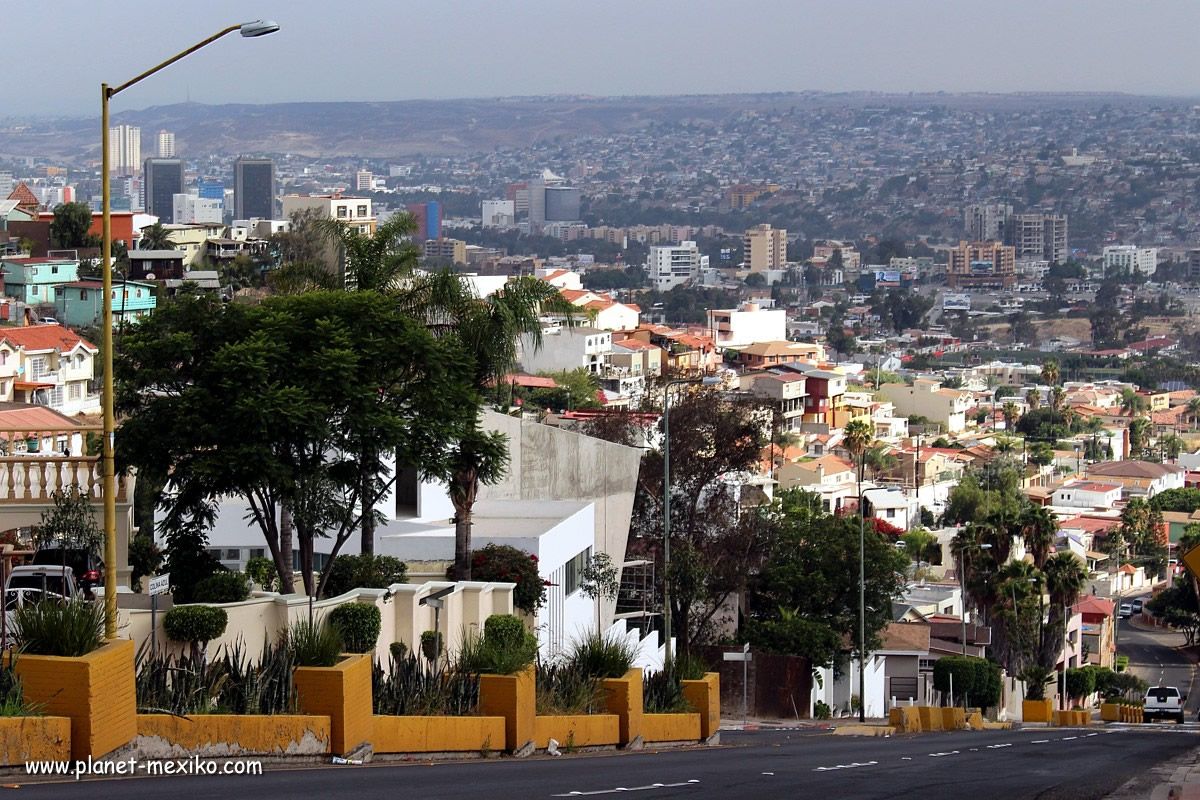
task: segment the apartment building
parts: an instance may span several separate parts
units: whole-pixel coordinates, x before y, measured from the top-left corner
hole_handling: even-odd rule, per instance
[[[702,256],[695,241],[685,241],[677,246],[652,246],[649,253],[647,268],[652,287],[660,291],[668,291],[695,279],[700,270],[708,268],[709,261],[708,256]]]
[[[117,125],[109,128],[109,149],[111,174],[115,176],[132,176],[140,170],[142,165],[141,148],[141,131],[140,127],[128,125]]]
[[[806,364],[815,366],[825,358],[825,348],[820,344],[784,341],[770,341],[753,344],[737,350],[734,363],[745,369],[758,369],[783,364]]]
[[[1149,276],[1154,274],[1157,269],[1158,257],[1157,248],[1149,247],[1138,247],[1134,245],[1116,245],[1104,247],[1102,253],[1104,272],[1105,277],[1113,275],[1129,275],[1140,274]]]
[[[1005,204],[973,204],[967,206],[964,213],[964,224],[972,241],[1004,241],[1007,220],[1009,216],[1013,214],[1013,206]]]
[[[0,267],[3,271],[5,296],[13,298],[30,306],[53,305],[56,301],[58,286],[77,280],[79,263],[77,260],[55,258],[13,257],[0,259]]]
[[[1011,287],[1016,282],[1016,248],[995,241],[981,242],[960,241],[959,246],[948,251],[947,284],[951,289],[979,287]]]
[[[760,224],[746,231],[743,238],[743,257],[744,267],[755,273],[767,270],[783,270],[787,263],[787,231],[783,229],[774,229],[768,224]]]
[[[327,195],[286,195],[281,198],[282,214],[285,219],[290,219],[292,214],[314,211],[322,218],[338,221],[365,235],[372,235],[376,229],[377,221],[370,198],[343,195],[339,192]],[[324,255],[325,266],[348,282],[353,281],[346,273],[345,254],[331,241],[326,247]]]
[[[602,375],[609,371],[613,336],[612,332],[590,327],[579,327],[570,328],[554,327],[543,330],[541,347],[536,347],[532,337],[524,335],[521,341],[521,363],[524,370],[531,373],[547,371],[575,370],[582,367],[595,374]]]
[[[735,309],[725,309],[711,310],[707,311],[709,334],[718,347],[738,349],[757,343],[774,342],[786,339],[786,309],[763,309],[757,303],[747,302]]]
[[[59,325],[40,325],[5,328],[0,331],[0,400],[43,405],[68,416],[100,413],[100,395],[91,389],[94,373],[94,358],[99,349],[81,338],[70,329]]]
[[[768,399],[772,404],[770,425],[774,431],[785,432],[800,431],[805,411],[805,402],[807,377],[802,374],[788,373],[790,374],[769,374],[758,377],[753,383],[751,390],[754,395]]]
[[[422,243],[424,257],[428,259],[436,259],[448,261],[452,264],[467,264],[467,246],[465,241],[447,238],[441,239],[427,239]]]
[[[1009,216],[1006,225],[1006,244],[1014,247],[1017,258],[1043,259],[1052,263],[1064,263],[1069,260],[1070,252],[1068,245],[1068,218],[1064,215],[1030,214],[1014,214]]]
[[[883,384],[879,389],[895,406],[897,413],[906,416],[921,415],[942,426],[943,431],[953,433],[964,430],[966,426],[966,415],[972,406],[972,393],[968,391],[942,388],[941,381],[930,379],[918,379],[911,385],[892,383]]]

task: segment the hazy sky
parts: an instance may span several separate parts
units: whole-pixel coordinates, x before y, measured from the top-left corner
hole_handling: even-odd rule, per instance
[[[158,0],[57,0],[53,3],[5,3],[5,57],[11,67],[0,89],[0,114],[98,114],[99,81],[121,82],[226,25],[260,17],[276,20],[281,32],[250,41],[231,35],[120,96],[113,111],[184,101],[211,103],[398,99],[566,93],[643,94],[817,90],[949,91],[1102,90],[1200,96],[1200,0],[779,0],[231,0]]]

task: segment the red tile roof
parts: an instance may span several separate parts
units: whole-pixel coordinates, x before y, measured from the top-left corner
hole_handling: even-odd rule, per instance
[[[1112,616],[1114,607],[1112,601],[1104,598],[1093,596],[1088,596],[1081,600],[1072,607],[1072,610],[1084,614],[1096,614],[1104,616]]]
[[[49,350],[70,351],[80,344],[95,353],[98,348],[85,340],[69,328],[59,325],[37,325],[35,326],[7,327],[0,330],[0,341],[5,339],[30,351]]]
[[[36,208],[41,204],[37,197],[26,184],[22,181],[11,192],[7,199],[18,201],[19,206],[31,205]]]

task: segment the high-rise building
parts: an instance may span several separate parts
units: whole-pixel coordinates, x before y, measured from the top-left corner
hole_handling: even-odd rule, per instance
[[[240,157],[234,163],[234,219],[275,219],[275,169],[272,159]]]
[[[150,158],[145,160],[143,169],[145,186],[145,213],[157,216],[162,223],[174,223],[174,195],[184,193],[184,172],[182,162],[178,159],[166,159]]]
[[[546,186],[544,192],[544,220],[548,222],[569,221],[579,220],[581,215],[581,194],[578,188],[563,186]]]
[[[160,130],[157,136],[157,156],[160,158],[176,158],[175,137],[174,133],[164,130]]]
[[[760,224],[745,232],[743,243],[743,254],[744,266],[755,273],[767,270],[780,270],[786,268],[787,254],[787,231],[783,229],[774,229],[768,224]]]
[[[200,180],[197,185],[198,187],[198,196],[207,199],[225,200],[225,186],[223,181],[219,180]]]
[[[1200,280],[1200,249],[1193,249],[1189,251],[1188,260],[1188,278],[1191,280]]]
[[[531,229],[536,232],[541,230],[546,221],[546,180],[538,178],[526,181],[526,187],[525,191],[527,198],[528,221]],[[518,206],[521,199],[518,195]]]
[[[947,283],[950,288],[992,286],[1010,287],[1015,283],[1016,273],[1016,259],[1015,248],[995,241],[983,242],[974,242],[960,241],[959,247],[948,251]]]
[[[0,171],[0,197],[7,198],[15,186],[12,171]]]
[[[1007,217],[1005,232],[1005,243],[1015,248],[1017,259],[1039,259],[1061,264],[1069,260],[1070,253],[1068,245],[1068,218],[1064,215],[1048,215],[1036,214],[1014,214]]]
[[[965,226],[971,241],[983,242],[988,241],[1004,241],[1007,220],[1013,213],[1013,206],[1005,204],[973,204],[966,207],[964,214]]]
[[[281,199],[283,219],[289,219],[293,213],[316,212],[319,218],[337,220],[364,235],[371,235],[375,232],[377,219],[373,212],[371,199],[366,197],[346,196],[336,193],[331,195],[284,195]],[[340,276],[347,287],[353,287],[355,283],[354,275],[346,273],[345,253],[330,242],[326,245],[323,260],[330,271]]]
[[[676,286],[684,284],[696,278],[700,270],[708,267],[708,257],[701,255],[695,241],[686,241],[677,246],[650,246],[647,267],[652,287],[659,291],[668,291]]]
[[[371,171],[365,170],[358,170],[355,176],[355,190],[361,192],[369,192],[373,190],[373,183],[374,177]]]
[[[416,230],[413,235],[413,240],[420,242],[431,240],[438,240],[442,238],[442,222],[440,206],[436,200],[426,203],[415,203],[406,205],[406,209],[416,222]]]
[[[173,200],[173,214],[175,223],[189,224],[202,223],[222,223],[224,212],[223,200],[219,199],[205,198],[190,194],[175,194]]]
[[[1112,275],[1126,275],[1131,276],[1139,273],[1148,276],[1154,274],[1157,269],[1157,248],[1147,247],[1138,247],[1134,245],[1118,245],[1103,247],[1103,256],[1104,276],[1108,277]]]
[[[109,147],[110,169],[111,174],[120,176],[133,175],[138,171],[142,164],[140,137],[142,132],[138,126],[118,125],[109,128]]]

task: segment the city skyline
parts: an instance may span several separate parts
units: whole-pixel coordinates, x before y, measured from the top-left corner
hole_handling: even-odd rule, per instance
[[[199,58],[187,60],[114,103],[114,112],[182,102],[243,103],[358,101],[575,94],[607,96],[796,91],[965,92],[1104,91],[1200,97],[1200,57],[1187,38],[1200,9],[1184,0],[1162,0],[1134,5],[1108,0],[1075,0],[1049,5],[1017,0],[985,21],[991,56],[980,58],[981,19],[977,7],[939,0],[904,5],[855,0],[835,4],[758,0],[741,6],[732,21],[728,7],[704,0],[688,3],[671,0],[648,5],[619,0],[594,8],[532,0],[516,8],[466,0],[406,6],[369,2],[359,15],[331,16],[311,2],[263,1],[251,6],[224,0],[173,13],[170,19],[135,14],[136,5],[121,0],[114,11],[124,19],[122,33],[138,46],[106,49],[96,70],[79,70],[71,60],[39,61],[32,36],[13,43],[14,58],[39,65],[39,82],[6,84],[0,95],[9,116],[93,115],[98,80],[120,82],[223,26],[254,16],[277,20],[282,32],[250,46],[230,39]],[[115,9],[65,0],[54,31],[67,47],[84,46]],[[19,30],[35,30],[47,20],[33,7],[15,7],[8,18]],[[1155,58],[1126,58],[1134,42],[1153,35]],[[398,42],[404,43],[400,61],[373,62],[370,53],[393,53]],[[349,42],[363,63],[352,66],[355,80],[345,80]],[[525,45],[543,51],[538,58],[498,57],[497,53],[523,53]],[[749,35],[757,41],[753,49],[736,46]],[[516,51],[496,46],[505,43],[524,43]]]

